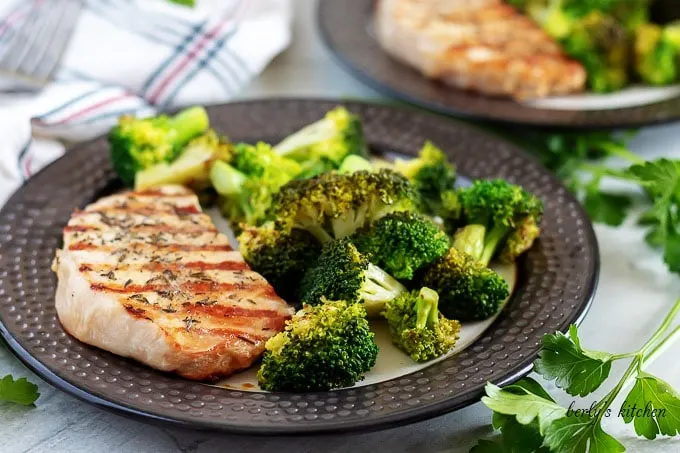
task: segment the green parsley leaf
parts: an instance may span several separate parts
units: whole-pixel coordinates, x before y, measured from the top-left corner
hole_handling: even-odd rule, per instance
[[[612,354],[602,352],[585,350],[581,348],[576,325],[571,325],[568,337],[561,332],[545,335],[543,339],[543,345],[538,358],[534,364],[535,371],[548,380],[555,380],[558,387],[563,389],[571,395],[585,396],[597,389],[610,374]]]
[[[680,161],[662,158],[657,160],[634,165],[629,168],[627,173],[646,189],[647,193],[653,200],[654,207],[653,211],[653,219],[651,213],[645,213],[645,222],[655,225],[652,234],[647,236],[647,241],[661,244],[664,248],[664,260],[672,272],[680,273],[680,240],[678,212],[680,208]]]
[[[537,421],[524,425],[518,422],[516,417],[497,413],[493,413],[492,425],[501,432],[502,437],[500,438],[505,452],[510,453],[550,453],[547,448],[542,447],[543,439]]]
[[[635,384],[622,404],[620,412],[626,424],[633,421],[636,433],[649,439],[655,439],[658,434],[674,436],[680,432],[680,397],[674,389],[666,382],[649,374],[642,372],[637,376]]]
[[[184,6],[190,7],[194,7],[195,5],[195,0],[168,0],[172,3],[173,3]]]
[[[485,386],[486,396],[482,397],[482,402],[493,411],[502,414],[515,416],[517,421],[523,425],[527,425],[536,420],[539,428],[539,432],[543,434],[547,428],[553,421],[566,415],[566,409],[557,404],[552,398],[547,398],[528,389],[529,385],[525,386],[515,384],[502,389],[490,382]]]
[[[598,419],[586,416],[567,416],[556,420],[547,428],[544,439],[545,445],[549,447],[551,452],[556,453],[621,453],[625,451],[625,447],[617,440],[605,432],[603,430]]]
[[[628,210],[632,203],[629,196],[616,194],[610,194],[602,192],[588,192],[585,197],[584,202],[584,207],[592,221],[598,223],[602,223],[611,226],[620,226],[627,217]]]
[[[38,388],[35,384],[31,383],[25,378],[20,378],[15,381],[11,375],[5,375],[0,381],[0,401],[10,402],[23,405],[30,405],[34,403],[40,395]]]
[[[503,444],[488,440],[479,440],[477,445],[472,447],[469,453],[507,453],[509,452]]]

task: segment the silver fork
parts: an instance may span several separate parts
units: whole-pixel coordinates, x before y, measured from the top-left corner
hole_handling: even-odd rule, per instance
[[[72,35],[74,27],[82,9],[82,0],[43,0],[42,2],[34,1],[32,7],[28,10],[21,26],[7,32],[11,35],[6,43],[0,47],[0,77],[9,80],[14,90],[37,90],[45,86],[51,78],[60,61],[64,51]]]

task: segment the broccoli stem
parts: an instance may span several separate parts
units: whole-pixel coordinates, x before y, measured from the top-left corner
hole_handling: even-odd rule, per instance
[[[215,190],[222,195],[232,195],[240,193],[243,185],[247,178],[245,175],[230,165],[223,161],[215,161],[211,168],[210,175],[211,182]]]
[[[341,239],[354,233],[358,228],[366,223],[366,213],[368,210],[368,206],[364,205],[359,207],[356,211],[351,211],[342,217],[332,220],[332,228],[333,234],[336,239]]]
[[[438,324],[439,320],[438,301],[439,297],[437,292],[425,287],[420,289],[419,297],[416,303],[416,327],[419,329],[426,329],[424,328],[433,329]]]
[[[471,224],[457,230],[453,238],[453,243],[452,245],[455,249],[468,254],[478,260],[481,259],[484,249],[484,240],[486,229],[483,225]]]
[[[379,267],[369,263],[368,267],[365,273],[364,283],[360,291],[360,298],[364,301],[367,312],[369,316],[374,316],[378,315],[382,312],[387,301],[392,300],[407,290],[402,284]]]
[[[183,110],[179,112],[169,120],[169,127],[175,131],[175,136],[172,141],[177,145],[183,144],[205,131],[209,126],[209,118],[205,109],[200,106],[195,106]]]
[[[499,245],[509,232],[510,232],[511,228],[502,224],[491,229],[485,238],[483,251],[479,260],[483,265],[487,266],[493,257]]]

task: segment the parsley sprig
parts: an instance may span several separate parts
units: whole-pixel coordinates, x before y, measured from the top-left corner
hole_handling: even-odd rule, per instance
[[[34,403],[40,395],[37,385],[30,382],[24,377],[15,380],[15,379],[10,373],[1,378],[0,379],[0,403],[11,403],[29,406],[33,405]],[[6,347],[5,346],[4,342],[0,340],[0,348]]]
[[[576,326],[572,324],[567,335],[560,332],[544,336],[539,358],[534,362],[534,370],[545,379],[554,382],[556,386],[571,395],[587,396],[608,380],[612,361],[629,360],[629,366],[614,387],[597,403],[579,415],[558,404],[538,382],[530,378],[525,378],[514,384],[501,388],[491,383],[486,384],[486,395],[481,401],[493,411],[493,427],[501,433],[496,440],[481,440],[470,453],[620,453],[625,451],[624,444],[604,431],[601,424],[603,417],[611,413],[614,400],[631,381],[633,386],[618,411],[625,423],[633,423],[636,434],[652,440],[658,435],[674,436],[680,433],[680,395],[665,381],[644,371],[644,365],[659,355],[671,344],[680,338],[680,326],[670,329],[680,309],[679,298],[657,330],[645,344],[636,351],[620,354],[589,350],[582,348]]]

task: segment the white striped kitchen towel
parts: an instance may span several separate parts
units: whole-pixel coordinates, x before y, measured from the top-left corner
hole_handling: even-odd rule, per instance
[[[291,0],[198,0],[194,9],[178,5],[165,0],[83,0],[84,7],[54,80],[43,91],[32,95],[0,92],[0,206],[28,177],[64,153],[60,140],[75,141],[86,140],[105,133],[122,114],[150,115],[161,109],[220,103],[230,100],[277,55],[289,45],[291,37]],[[31,7],[50,0],[0,0],[0,55]]]

